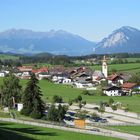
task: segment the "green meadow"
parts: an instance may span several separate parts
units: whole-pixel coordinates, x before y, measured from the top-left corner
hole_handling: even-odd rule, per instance
[[[133,62],[140,61],[140,58],[127,58],[128,63],[129,62]]]
[[[74,132],[65,131],[54,129],[40,127],[27,125],[11,123],[7,122],[0,122],[0,139],[3,140],[120,140],[116,138],[102,136],[87,134],[78,133]]]
[[[85,100],[86,102],[91,103],[99,104],[101,100],[102,101],[108,101],[110,97],[107,96],[102,96],[98,95],[98,91],[94,91],[92,92],[97,92],[97,95],[93,96],[91,96],[80,94],[84,91],[80,89],[73,88],[70,86],[60,84],[56,84],[49,82],[46,80],[41,80],[40,82],[39,80],[39,85],[43,94],[43,98],[46,102],[50,102],[52,101],[52,97],[55,95],[61,96],[66,103],[69,99],[73,99],[75,98],[79,95],[81,95],[83,99],[83,101]],[[132,95],[134,96],[129,96],[115,97],[111,97],[112,98],[117,102],[121,102],[124,106],[128,104],[129,106],[130,111],[131,111],[135,112],[140,113],[140,95]],[[20,80],[21,85],[25,88],[27,81],[28,80]],[[1,77],[0,80],[0,86],[3,82],[3,80]]]
[[[109,71],[110,72],[115,69],[116,70],[118,71],[116,72],[126,72],[131,73],[140,72],[140,63],[129,63],[127,64],[112,64],[108,65]],[[90,66],[91,69],[96,70],[101,70],[101,65],[97,65],[93,66]]]

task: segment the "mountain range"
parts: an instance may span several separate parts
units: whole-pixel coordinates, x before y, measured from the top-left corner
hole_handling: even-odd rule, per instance
[[[51,30],[48,32],[36,32],[31,30],[19,29],[11,29],[0,33],[0,52],[8,53],[6,52],[21,54],[34,54],[38,53],[47,52],[52,54],[63,55],[77,56],[81,55],[94,54],[120,53],[140,53],[140,30],[128,26],[124,26],[112,32],[109,36],[105,38],[101,41],[97,43],[87,40],[82,37],[79,36],[62,30],[54,31],[56,30]]]
[[[31,30],[26,30],[22,29],[18,30],[14,29],[13,29],[0,33],[0,51],[3,52],[8,53],[6,52],[15,53],[25,54],[30,53],[32,54],[46,52],[58,55],[63,55],[61,54],[70,55],[84,55],[88,54],[92,52],[95,45],[95,43],[87,40],[77,35],[69,33],[65,31],[61,30],[55,31],[56,30],[51,30],[48,32],[35,32]]]

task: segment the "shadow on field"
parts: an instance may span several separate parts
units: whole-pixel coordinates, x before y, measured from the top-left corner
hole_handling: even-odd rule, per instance
[[[28,136],[23,136],[23,135],[16,133],[18,132],[13,132],[9,130],[1,128],[0,129],[0,139],[3,140],[35,140],[35,139],[27,137]]]
[[[56,136],[58,135],[54,132],[44,132],[38,129],[34,128],[31,126],[27,127],[29,126],[24,126],[21,128],[17,128],[16,124],[8,123],[0,123],[0,140],[35,140],[34,138],[30,138],[24,135],[29,134],[30,134],[34,136],[36,135],[41,136]]]

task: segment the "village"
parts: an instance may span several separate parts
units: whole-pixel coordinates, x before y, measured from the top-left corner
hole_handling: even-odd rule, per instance
[[[39,80],[46,79],[56,84],[62,84],[69,85],[74,88],[76,88],[88,90],[96,90],[99,85],[101,85],[101,88],[104,95],[111,96],[128,96],[132,94],[139,94],[140,92],[140,85],[137,84],[139,83],[135,83],[129,82],[129,80],[132,76],[131,74],[125,73],[116,73],[114,72],[109,75],[108,73],[108,69],[107,60],[104,55],[104,57],[102,61],[102,70],[92,70],[88,67],[84,66],[78,67],[68,67],[58,66],[54,66],[50,68],[46,67],[34,68],[34,65],[28,66],[13,67],[12,71],[17,78],[22,79],[30,79],[31,73],[35,74],[37,79]],[[0,72],[0,77],[5,77],[10,72],[8,67],[4,66],[3,66]]]
[[[28,81],[32,80],[34,74],[36,79],[40,82],[44,82],[46,86],[51,83],[54,87],[59,85],[66,86],[70,90],[74,89],[82,92],[75,98],[71,96],[74,99],[67,101],[63,101],[64,95],[59,97],[56,93],[52,98],[53,99],[48,101],[44,100],[45,104],[45,110],[43,111],[43,115],[44,119],[40,118],[47,126],[48,123],[53,126],[58,125],[63,125],[65,130],[68,127],[72,128],[75,132],[75,129],[85,130],[96,133],[100,135],[108,134],[112,133],[103,128],[109,126],[116,126],[118,125],[123,126],[132,125],[136,126],[140,124],[140,117],[139,113],[129,111],[129,104],[122,104],[122,102],[115,100],[111,97],[119,97],[123,96],[125,98],[133,96],[140,94],[140,85],[137,83],[130,82],[129,79],[132,78],[132,75],[128,73],[123,73],[115,72],[109,73],[107,61],[109,60],[104,56],[102,60],[102,70],[91,70],[88,66],[74,67],[66,67],[58,65],[55,65],[51,67],[42,66],[37,68],[33,65],[14,67],[10,68],[6,66],[3,66],[0,73],[0,77],[3,79],[8,76],[11,72],[15,77],[21,81]],[[11,118],[15,121],[17,120],[21,121],[21,119],[28,121],[22,114],[24,108],[24,104],[21,99],[21,102],[16,102],[16,98],[12,96],[12,104],[11,109],[5,105],[2,112],[6,113],[10,113]],[[90,102],[83,99],[84,96],[91,98],[98,97],[102,99],[97,104],[93,102],[95,101]],[[103,98],[109,96],[108,100],[103,101]],[[97,97],[92,93],[92,92],[96,93]],[[18,111],[21,115],[18,116]],[[98,93],[100,90],[100,94]],[[68,94],[67,92],[64,94]]]

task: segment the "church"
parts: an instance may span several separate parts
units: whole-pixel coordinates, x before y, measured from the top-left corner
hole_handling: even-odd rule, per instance
[[[102,62],[102,70],[95,70],[92,76],[93,81],[101,83],[100,82],[100,80],[104,79],[105,80],[108,76],[108,71],[107,60],[105,56],[104,55]]]

